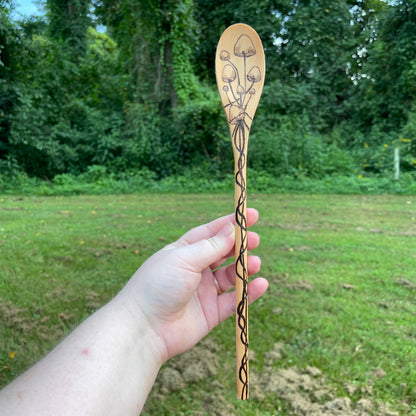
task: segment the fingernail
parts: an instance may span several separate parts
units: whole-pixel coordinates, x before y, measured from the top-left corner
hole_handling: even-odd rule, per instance
[[[228,221],[220,231],[218,234],[225,237],[229,237],[230,236],[234,233],[235,229],[234,225],[232,222]]]

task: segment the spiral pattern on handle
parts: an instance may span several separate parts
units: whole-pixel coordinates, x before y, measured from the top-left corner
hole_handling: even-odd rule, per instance
[[[241,297],[238,301],[236,310],[237,318],[237,324],[240,331],[240,341],[244,348],[244,352],[239,365],[238,372],[238,376],[242,386],[241,399],[248,399],[248,302],[247,295],[248,275],[246,262],[247,244],[247,220],[245,215],[246,211],[246,185],[244,172],[246,165],[246,126],[243,119],[236,124],[232,134],[232,138],[234,142],[235,148],[238,152],[237,169],[235,176],[235,182],[240,191],[240,194],[236,203],[235,212],[235,221],[239,228],[240,238],[241,243],[239,249],[236,247],[236,277],[241,281],[243,290]]]

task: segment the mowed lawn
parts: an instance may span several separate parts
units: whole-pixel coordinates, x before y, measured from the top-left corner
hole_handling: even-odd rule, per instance
[[[167,389],[167,384],[159,383],[152,394],[146,411],[150,414],[203,414],[207,404],[217,401],[227,408],[222,414],[240,414],[243,410],[247,415],[303,414],[279,388],[273,389],[263,380],[284,369],[315,369],[325,381],[325,394],[313,396],[317,403],[338,397],[349,397],[352,410],[363,397],[371,401],[375,413],[384,406],[402,414],[416,414],[416,197],[384,196],[276,195],[248,194],[248,205],[259,210],[261,219],[253,229],[261,235],[261,246],[254,252],[262,258],[261,276],[270,280],[270,290],[249,310],[252,384],[253,398],[245,405],[235,399],[234,344],[234,322],[231,318],[204,341],[215,356],[216,370],[206,372],[202,378],[187,378],[183,390]],[[141,194],[140,195],[45,197],[0,196],[0,386],[4,385],[36,361],[82,320],[114,295],[147,257],[191,228],[233,211],[233,194]],[[265,391],[256,393],[256,383]]]

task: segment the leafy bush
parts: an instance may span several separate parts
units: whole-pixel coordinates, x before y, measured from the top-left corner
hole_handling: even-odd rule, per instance
[[[63,174],[57,175],[52,182],[29,177],[25,174],[10,177],[6,175],[0,175],[0,193],[7,194],[44,195],[112,194],[123,194],[149,192],[190,193],[213,192],[224,192],[229,194],[232,200],[234,185],[234,175],[230,173],[225,175],[210,175],[202,168],[186,170],[184,174],[158,179],[155,173],[147,169],[143,169],[136,172],[125,172],[117,176],[113,173],[106,173],[106,169],[102,167],[93,167],[88,172],[79,175]],[[404,172],[398,181],[393,180],[392,175],[364,176],[360,174],[352,175],[327,175],[320,178],[314,178],[300,175],[296,176],[286,175],[275,176],[265,171],[254,170],[250,168],[247,171],[247,193],[252,194],[257,192],[264,193],[297,193],[320,194],[393,194],[416,195],[416,174],[412,172]]]
[[[162,139],[162,135],[163,123],[162,118],[155,107],[151,105],[128,102],[125,107],[125,126],[122,150],[120,156],[122,160],[124,169],[130,169],[134,166],[139,167],[153,168],[157,173],[162,170],[165,149],[163,148]]]
[[[356,166],[352,156],[344,149],[340,149],[336,143],[328,144],[323,136],[311,133],[309,125],[308,118],[305,116],[301,118],[293,118],[281,117],[279,123],[275,129],[261,128],[259,132],[254,133],[249,145],[249,166],[256,170],[260,170],[278,176],[284,175],[307,176],[321,178],[329,174],[346,175],[352,174]]]
[[[188,101],[176,109],[174,113],[176,123],[176,129],[175,146],[178,150],[178,165],[177,172],[183,173],[185,169],[195,168],[202,165],[210,167],[211,172],[226,173],[233,158],[231,141],[225,115],[221,105],[217,90],[201,85],[199,87],[199,95],[193,99]]]

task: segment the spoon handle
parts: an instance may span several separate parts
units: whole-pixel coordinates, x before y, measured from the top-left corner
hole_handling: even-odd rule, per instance
[[[248,283],[247,260],[247,228],[246,205],[246,155],[247,143],[244,132],[241,132],[236,135],[244,137],[232,138],[238,141],[235,154],[235,233],[236,237],[235,246],[235,264],[236,286],[236,358],[237,380],[237,397],[244,400],[248,399],[249,379],[248,344],[248,308],[247,287]]]

